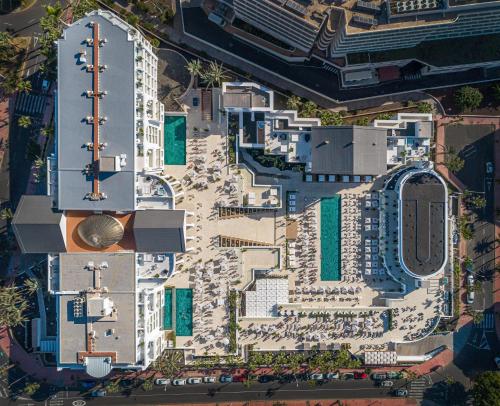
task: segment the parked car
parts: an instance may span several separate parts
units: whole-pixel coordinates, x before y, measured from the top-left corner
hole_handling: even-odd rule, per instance
[[[106,390],[102,389],[98,389],[91,392],[91,397],[102,397],[106,396],[107,393]]]
[[[202,382],[202,378],[198,377],[191,377],[187,379],[187,383],[190,384],[201,384]]]
[[[275,380],[274,376],[270,375],[260,375],[258,378],[258,382],[263,383],[267,383]]]
[[[186,385],[186,379],[177,378],[179,379],[175,379],[172,381],[172,385],[177,386],[182,386]]]
[[[498,369],[500,369],[500,357],[495,357],[494,361],[495,361],[496,364]]]
[[[486,165],[486,173],[488,174],[492,174],[494,170],[494,167],[492,162],[487,162]]]
[[[354,379],[367,379],[368,377],[368,375],[366,373],[362,372],[354,372]]]
[[[232,377],[232,382],[239,382],[241,383],[247,380],[246,376],[242,375],[236,375]]]
[[[120,385],[121,386],[125,388],[132,386],[134,384],[134,380],[132,379],[123,379],[119,381]]]
[[[354,377],[354,373],[346,372],[348,373],[343,373],[342,375],[342,379],[345,380],[353,379]]]
[[[394,382],[390,380],[385,380],[381,382],[380,381],[380,386],[385,387],[392,387],[394,384]]]
[[[471,288],[473,288],[474,284],[474,277],[472,273],[469,273],[467,276],[467,286]]]
[[[166,378],[158,378],[153,382],[157,385],[169,385],[171,382],[171,380]]]
[[[372,377],[373,380],[382,381],[386,379],[387,378],[387,374],[383,373],[373,373],[371,377]]]
[[[214,383],[216,382],[216,378],[212,376],[204,376],[203,379],[203,383]]]
[[[467,293],[467,303],[469,304],[473,304],[474,302],[475,295],[473,290],[472,290]]]
[[[323,374],[319,373],[315,373],[310,375],[309,379],[312,380],[318,381],[323,379]]]
[[[331,373],[327,373],[326,375],[326,379],[331,380],[339,379],[340,377],[340,373],[338,372],[333,373],[333,372]]]
[[[388,371],[386,374],[387,379],[402,379],[403,377],[403,373],[399,371]]]
[[[394,393],[394,396],[399,397],[407,397],[408,395],[408,390],[403,388],[399,388],[401,389],[397,389]]]
[[[225,383],[229,383],[233,382],[233,377],[229,375],[221,375],[220,378],[220,382]]]
[[[89,389],[95,387],[97,383],[93,380],[83,380],[85,381],[80,381],[81,386],[85,389]]]

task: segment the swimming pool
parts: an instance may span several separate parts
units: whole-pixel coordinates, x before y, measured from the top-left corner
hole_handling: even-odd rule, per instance
[[[192,336],[193,332],[193,296],[192,289],[186,288],[182,288],[180,289],[176,289],[175,293],[176,299],[176,336]]]
[[[339,195],[334,197],[321,199],[320,205],[321,237],[321,268],[320,277],[322,281],[339,281],[341,277],[340,266],[341,245],[340,234],[341,221],[340,217],[341,213],[341,199]]]
[[[176,116],[164,115],[164,163],[168,165],[186,165],[186,116]]]
[[[171,330],[172,328],[172,296],[173,292],[171,288],[166,288],[165,290],[164,297],[164,308],[163,329],[166,330]]]

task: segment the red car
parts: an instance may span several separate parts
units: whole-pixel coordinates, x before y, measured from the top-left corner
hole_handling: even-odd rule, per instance
[[[239,382],[241,383],[247,380],[246,376],[242,375],[236,375],[238,376],[233,376],[233,382]]]
[[[354,379],[367,379],[368,377],[368,375],[366,373],[362,372],[354,372]]]

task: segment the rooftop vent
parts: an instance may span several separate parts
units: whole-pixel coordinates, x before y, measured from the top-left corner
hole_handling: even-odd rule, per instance
[[[106,214],[101,214],[97,215],[92,215],[88,217],[79,224],[77,231],[79,236],[86,244],[96,248],[105,248],[117,243],[123,238],[124,230],[123,225],[118,220],[111,216]]]

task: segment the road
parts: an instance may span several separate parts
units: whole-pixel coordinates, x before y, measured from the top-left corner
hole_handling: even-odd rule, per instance
[[[84,398],[77,392],[60,392],[55,399],[46,402],[42,401],[33,404],[44,404],[50,406],[71,406],[74,401],[83,400],[87,401],[93,405],[123,405],[132,404],[136,405],[198,403],[209,403],[258,400],[295,400],[302,399],[307,400],[322,399],[383,398],[391,397],[391,389],[377,387],[372,380],[335,381],[313,386],[306,382],[299,382],[298,388],[295,383],[287,384],[272,383],[262,384],[255,382],[248,389],[242,383],[182,386],[178,387],[171,386],[163,387],[155,387],[153,391],[145,392],[141,389],[137,389],[119,394],[111,394],[101,398]],[[394,388],[406,387],[406,380],[396,381]],[[28,401],[20,399],[12,404],[28,406]]]
[[[197,7],[182,8],[185,32],[207,43],[205,51],[210,54],[211,50],[207,48],[211,44],[225,51],[226,55],[224,62],[241,70],[250,72],[266,83],[273,83],[273,72],[290,81],[296,82],[295,90],[301,86],[326,97],[341,102],[352,100],[374,97],[383,95],[386,102],[391,99],[388,95],[395,93],[410,92],[415,90],[449,86],[476,81],[484,79],[484,71],[479,69],[463,72],[434,75],[417,80],[402,80],[369,87],[344,89],[340,89],[338,74],[323,68],[323,62],[315,58],[302,63],[289,63],[226,32],[215,24],[210,22],[201,8]],[[243,58],[258,68],[253,68],[236,57]],[[189,45],[189,39],[185,40]],[[270,72],[265,73],[264,69]]]

